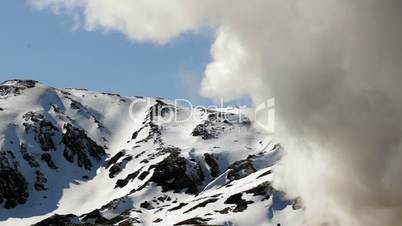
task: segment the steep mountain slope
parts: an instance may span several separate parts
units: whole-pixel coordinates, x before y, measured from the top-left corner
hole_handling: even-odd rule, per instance
[[[2,83],[0,89],[0,225],[165,225],[297,225],[301,220],[302,210],[298,201],[286,199],[285,195],[271,186],[273,166],[281,157],[281,147],[272,142],[270,138],[254,129],[253,124],[245,115],[238,115],[234,109],[213,110],[189,109],[175,106],[171,101],[158,98],[128,97],[75,89],[56,89],[34,81],[15,80]]]

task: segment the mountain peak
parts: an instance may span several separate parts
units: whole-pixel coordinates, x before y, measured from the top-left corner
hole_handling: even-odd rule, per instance
[[[35,80],[29,80],[17,79],[13,79],[11,80],[7,80],[1,83],[0,85],[15,86],[28,88],[32,88],[35,87],[36,84],[41,83]]]

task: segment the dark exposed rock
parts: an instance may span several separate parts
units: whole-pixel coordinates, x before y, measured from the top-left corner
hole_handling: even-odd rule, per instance
[[[175,192],[179,192],[183,190],[187,193],[191,193],[193,194],[198,192],[197,186],[201,184],[204,176],[199,166],[197,164],[195,171],[192,175],[187,175],[186,173],[190,164],[185,158],[179,156],[180,154],[180,149],[176,148],[171,150],[169,156],[162,161],[157,164],[150,167],[150,169],[154,168],[154,172],[150,180],[161,186],[163,191],[167,191],[172,190]]]
[[[120,151],[111,158],[107,163],[106,168],[109,168],[111,165],[116,164],[119,159],[125,155],[125,150],[121,150],[123,151]]]
[[[212,177],[216,177],[220,175],[220,173],[219,166],[214,157],[212,154],[205,153],[204,155],[204,159],[207,164],[208,165],[210,169],[210,173]]]
[[[78,217],[75,215],[71,214],[65,215],[60,215],[56,214],[40,222],[33,225],[31,226],[72,226],[74,221],[78,221]]]
[[[140,205],[141,208],[148,209],[154,209],[154,208],[149,202],[145,201],[146,202],[142,202]]]
[[[148,177],[149,173],[148,171],[145,171],[141,173],[138,178],[140,180],[144,180],[146,177],[147,175]]]
[[[109,170],[109,178],[114,178],[116,174],[120,172],[122,169],[120,165],[121,164],[115,164],[117,165],[113,165]]]
[[[230,212],[229,211],[232,209],[229,207],[227,207],[221,210],[215,210],[214,212],[222,214],[226,214]]]
[[[172,211],[180,209],[185,206],[189,204],[187,203],[180,203],[179,205],[168,210],[168,211]]]
[[[271,170],[267,170],[267,171],[258,176],[257,179],[262,177],[265,176],[269,175],[273,172]]]
[[[212,199],[209,199],[202,202],[196,205],[184,212],[185,213],[191,212],[192,211],[198,208],[202,208],[206,206],[208,204],[213,203],[219,200],[215,198]]]
[[[145,143],[151,140],[153,140],[155,144],[163,144],[161,137],[161,131],[158,125],[154,124],[151,120],[151,122],[149,122],[147,126],[151,127],[149,129],[149,131],[148,136],[143,139],[136,142],[137,144],[140,143]]]
[[[156,223],[161,222],[164,220],[160,218],[158,218],[152,222]]]
[[[120,187],[118,188],[122,188],[128,184],[128,182],[134,180],[138,175],[140,171],[138,170],[128,175],[127,176],[125,179],[121,179],[117,180],[115,187],[115,188]]]
[[[193,136],[199,136],[203,139],[206,140],[216,138],[218,137],[218,132],[212,127],[212,123],[208,121],[207,121],[202,124],[197,125],[194,129],[192,133]]]
[[[4,208],[8,209],[13,208],[18,204],[24,204],[29,196],[28,189],[28,184],[25,179],[23,175],[16,169],[9,167],[0,168],[0,204],[5,200]]]
[[[169,201],[172,199],[168,196],[164,195],[165,196],[158,197],[157,200],[159,200],[161,202]]]
[[[72,99],[70,99],[71,101],[70,106],[72,109],[79,110],[83,108],[84,108],[82,104],[77,101],[76,101]]]
[[[92,169],[92,165],[91,158],[99,162],[106,154],[104,148],[98,145],[91,139],[86,135],[85,131],[74,127],[70,124],[67,124],[63,127],[67,130],[63,135],[62,142],[65,146],[64,153],[64,157],[70,162],[74,162],[77,158],[77,163],[79,167],[83,167],[88,170]]]
[[[122,202],[126,202],[124,198],[120,198],[112,201],[106,205],[103,206],[99,209],[94,210],[86,214],[80,216],[70,215],[61,215],[53,216],[41,222],[38,226],[46,225],[50,224],[56,226],[60,225],[77,226],[91,225],[98,226],[112,226],[110,225],[129,226],[135,225],[142,222],[136,218],[130,218],[130,212],[135,210],[126,209],[116,213],[118,215],[110,219],[108,219],[102,215],[102,211],[107,210],[116,210],[117,206]]]
[[[28,184],[26,180],[22,174],[18,170],[18,163],[16,162],[14,154],[12,152],[8,151],[1,150],[0,153],[0,204],[4,202],[4,208],[8,209],[13,208],[19,204],[24,204],[29,196],[28,189]]]
[[[144,123],[143,121],[144,126],[142,127],[137,131],[133,133],[132,138],[132,139],[136,139],[140,131],[144,129],[145,127],[149,127],[149,131],[147,136],[143,139],[136,142],[137,143],[144,143],[153,140],[154,143],[157,144],[163,145],[163,142],[161,138],[161,128],[154,122],[155,118],[156,117],[161,116],[159,117],[164,117],[171,112],[176,110],[173,106],[167,104],[160,100],[156,100],[156,104],[153,105],[148,109],[146,117]]]
[[[45,185],[47,181],[46,177],[45,176],[41,171],[37,170],[35,171],[36,179],[34,186],[35,190],[39,191],[43,191],[47,190],[46,186]]]
[[[246,191],[244,192],[248,194],[253,194],[253,196],[262,196],[264,197],[263,200],[268,199],[269,199],[271,195],[272,195],[275,190],[271,185],[269,182],[265,182],[253,188]]]
[[[235,204],[236,206],[233,212],[241,212],[247,209],[248,204],[250,204],[254,202],[252,201],[247,201],[243,199],[242,198],[242,193],[237,193],[227,198],[227,200],[223,203],[228,204]]]
[[[103,217],[98,209],[95,210],[87,214],[84,214],[82,219],[82,221],[86,222],[90,220],[94,220],[95,223],[100,223],[108,221],[109,220]]]
[[[185,225],[189,225],[206,226],[213,226],[206,223],[207,222],[211,219],[205,219],[198,217],[194,217],[196,218],[191,218],[177,223],[173,225],[176,226]]]
[[[2,84],[10,84],[15,86],[27,88],[31,88],[35,87],[38,82],[39,81],[33,80],[26,80],[18,79],[14,79],[12,80],[8,80],[3,82]]]
[[[218,136],[226,130],[224,129],[231,129],[232,126],[248,127],[251,123],[249,119],[243,115],[239,115],[231,113],[218,112],[214,111],[209,111],[208,119],[194,128],[192,134],[194,136],[198,136],[205,140],[217,138],[220,137]]]
[[[106,168],[109,168],[109,176],[110,178],[114,178],[116,174],[117,174],[122,171],[122,170],[128,162],[132,160],[132,156],[128,156],[124,158],[121,162],[118,162],[120,158],[121,158],[125,155],[125,151],[124,150],[119,152],[109,160],[106,166]]]
[[[139,131],[143,128],[145,127],[140,127],[142,128],[138,131],[136,131],[132,134],[132,138],[131,139],[133,140],[137,138]]]
[[[53,161],[51,155],[48,153],[43,153],[41,156],[41,160],[45,161],[47,164],[49,168],[53,169],[57,169],[57,167]]]
[[[231,170],[230,171],[227,176],[227,179],[231,181],[240,179],[245,177],[255,172],[256,172],[256,170],[249,159],[244,160],[236,161],[227,168]]]
[[[59,131],[50,121],[46,120],[44,116],[43,115],[36,112],[29,112],[25,114],[24,113],[23,118],[23,119],[27,122],[23,123],[26,133],[33,132],[34,135],[34,139],[41,145],[42,150],[47,151],[51,149],[55,149],[55,147],[54,143],[52,139],[52,135],[53,137],[57,131],[58,133]]]
[[[35,87],[37,81],[31,80],[9,80],[2,83],[1,82],[0,89],[0,96],[7,97],[5,96],[16,95],[20,95],[23,90]]]
[[[122,95],[113,93],[102,92],[102,94],[110,96],[118,97],[122,97],[120,96]]]
[[[40,165],[33,156],[28,153],[28,150],[26,144],[22,143],[21,143],[20,147],[20,151],[22,155],[24,160],[28,162],[28,163],[32,168],[36,168],[40,167]]]

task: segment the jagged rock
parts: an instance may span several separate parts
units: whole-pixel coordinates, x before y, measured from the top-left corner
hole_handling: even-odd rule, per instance
[[[116,164],[119,159],[125,155],[125,150],[121,150],[123,151],[120,151],[116,154],[107,162],[106,167],[107,168],[108,168],[112,165]]]
[[[235,204],[236,206],[233,212],[241,212],[247,209],[248,204],[250,204],[254,202],[252,201],[247,201],[243,199],[242,198],[242,193],[237,193],[227,198],[227,200],[223,203],[228,204]]]
[[[47,164],[49,168],[53,169],[57,169],[57,167],[53,161],[51,155],[48,153],[43,153],[41,156],[41,160],[45,161]]]
[[[103,222],[107,222],[109,220],[104,217],[103,217],[98,209],[95,210],[87,214],[84,214],[82,217],[82,221],[84,222],[88,222],[89,220],[94,221],[94,222],[99,224]]]
[[[271,174],[273,172],[271,170],[267,170],[267,171],[258,176],[257,179]]]
[[[208,204],[213,203],[219,200],[220,199],[214,198],[210,199],[209,199],[202,202],[196,205],[184,212],[185,213],[191,212],[192,211],[198,208],[200,208],[204,207]]]
[[[157,164],[150,167],[150,170],[154,168],[154,172],[150,180],[155,183],[162,187],[163,191],[167,191],[172,190],[176,192],[183,190],[188,193],[197,193],[198,191],[197,186],[201,184],[204,176],[199,166],[191,176],[186,173],[188,169],[188,160],[180,156],[180,149],[176,148],[171,150],[169,156],[162,161]]]
[[[207,121],[202,124],[197,125],[194,129],[192,133],[193,136],[199,136],[203,139],[206,140],[216,138],[218,137],[216,129],[212,127],[212,123],[208,121]]]
[[[180,209],[185,206],[189,204],[187,203],[180,203],[179,205],[168,210],[169,211],[174,211]]]
[[[56,214],[40,222],[33,225],[31,226],[68,226],[79,225],[77,224],[73,224],[79,222],[78,217],[75,215],[71,214],[65,215],[60,215]]]
[[[34,138],[41,146],[42,150],[47,151],[48,151],[55,148],[54,141],[53,143],[52,136],[54,136],[59,131],[50,121],[46,120],[44,116],[42,114],[35,112],[27,112],[27,113],[23,115],[23,118],[26,122],[22,124],[25,126],[25,130],[28,134],[30,131],[34,133]],[[29,121],[33,123],[28,123]]]
[[[145,201],[146,202],[142,202],[140,205],[141,208],[148,209],[154,209],[154,208],[149,202]]]
[[[37,170],[35,171],[36,177],[36,181],[34,185],[35,190],[40,191],[44,191],[48,189],[46,187],[45,184],[47,181],[47,180],[45,176],[41,171]]]
[[[87,214],[80,216],[81,222],[80,226],[81,225],[94,225],[89,223],[90,222],[95,222],[95,225],[103,226],[114,225],[122,226],[123,225],[131,226],[135,223],[141,223],[135,219],[131,218],[130,217],[130,210],[126,210],[121,213],[117,216],[110,219],[105,218],[101,213],[101,212],[102,211],[97,209]]]
[[[33,80],[10,80],[3,82],[0,86],[0,96],[4,97],[13,95],[15,96],[21,94],[22,91],[26,89],[35,87],[35,86],[37,82]]]
[[[74,162],[76,156],[78,166],[83,167],[88,170],[92,169],[92,165],[91,158],[99,162],[106,154],[104,148],[96,144],[93,140],[89,138],[83,130],[74,127],[70,124],[66,124],[64,127],[66,131],[63,135],[62,142],[65,146],[64,153],[64,157],[70,162]]]
[[[243,127],[250,127],[251,122],[248,118],[243,115],[238,115],[231,113],[227,113],[221,112],[209,111],[208,119],[194,128],[192,134],[194,136],[198,136],[205,140],[218,138],[220,134],[224,132],[226,128],[231,129],[232,126],[235,125]]]
[[[253,188],[246,191],[244,192],[248,194],[253,194],[253,196],[262,196],[264,197],[263,200],[268,199],[269,199],[271,195],[272,195],[275,190],[271,185],[269,182],[265,182]]]
[[[159,126],[155,124],[151,121],[152,122],[149,122],[147,126],[151,127],[149,129],[149,131],[148,136],[143,139],[136,142],[137,144],[141,143],[145,143],[151,140],[153,140],[155,144],[163,144],[162,140],[161,139],[161,132]]]
[[[231,211],[231,208],[229,207],[227,207],[221,210],[215,210],[214,212],[222,214],[226,214],[230,212],[228,211]]]
[[[158,218],[152,222],[155,223],[162,222],[164,220],[160,218]]]
[[[17,204],[24,204],[27,200],[29,196],[28,189],[28,184],[25,179],[23,175],[17,170],[9,167],[5,167],[0,169],[0,204],[5,200],[4,208],[8,209],[13,208],[17,206]]]
[[[4,208],[8,209],[16,207],[19,204],[24,204],[27,200],[29,196],[28,189],[28,184],[26,180],[22,174],[18,170],[18,163],[16,162],[14,154],[12,152],[8,151],[1,150],[0,153],[0,203],[3,203],[5,200]]]
[[[22,143],[21,143],[20,147],[20,151],[22,155],[24,160],[28,162],[28,163],[32,168],[36,168],[40,167],[40,165],[33,156],[28,153],[28,150],[26,144]]]
[[[128,162],[132,160],[133,157],[131,156],[130,155],[125,157],[122,161],[118,162],[120,158],[121,158],[125,155],[125,151],[124,150],[119,152],[109,160],[106,166],[106,168],[109,168],[109,178],[114,178],[116,174],[117,174],[122,171],[122,170]]]
[[[244,160],[236,161],[227,168],[231,170],[230,171],[227,176],[227,179],[230,181],[237,180],[245,177],[255,172],[256,172],[256,170],[253,165],[250,159],[248,159]]]
[[[139,172],[139,170],[129,174],[125,179],[119,179],[116,183],[115,188],[122,188],[128,184],[128,182],[133,180],[138,176]]]
[[[180,222],[175,224],[174,225],[174,226],[189,225],[206,226],[213,226],[206,223],[207,222],[211,219],[205,219],[198,217],[194,217],[196,218],[191,218]],[[220,225],[216,225],[214,226],[218,226]]]
[[[163,145],[163,142],[161,138],[161,129],[154,121],[156,116],[157,117],[164,117],[171,112],[175,110],[176,109],[172,106],[167,104],[160,100],[156,100],[156,104],[152,105],[148,110],[147,112],[146,119],[142,124],[146,124],[134,133],[133,132],[132,139],[136,139],[138,135],[138,133],[146,127],[148,126],[149,128],[148,136],[143,139],[136,142],[137,144],[140,143],[144,143],[153,140],[154,143],[157,144]]]
[[[147,171],[145,171],[141,173],[138,177],[139,180],[144,180],[149,174],[149,172]]]
[[[207,164],[208,165],[210,169],[210,173],[212,177],[216,177],[220,175],[220,173],[219,166],[215,159],[213,155],[208,153],[205,153],[204,155],[204,159]]]
[[[72,109],[79,110],[83,108],[84,108],[82,104],[77,101],[76,101],[72,99],[70,99],[71,101],[70,106]]]

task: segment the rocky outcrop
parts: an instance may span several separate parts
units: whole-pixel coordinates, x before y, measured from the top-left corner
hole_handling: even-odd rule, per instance
[[[110,159],[107,163],[106,168],[109,168],[109,178],[113,178],[120,172],[121,172],[125,165],[133,159],[134,158],[130,155],[125,156],[125,152],[124,150],[119,152]],[[124,158],[120,161],[118,161],[122,158]]]
[[[37,168],[41,166],[40,165],[36,160],[35,157],[31,155],[28,151],[27,146],[26,144],[22,143],[20,146],[20,151],[24,160],[33,168]]]
[[[0,204],[4,204],[4,208],[8,209],[13,208],[19,204],[24,204],[27,200],[29,196],[28,189],[28,184],[26,180],[22,174],[18,170],[18,164],[15,160],[15,156],[10,152],[2,150],[0,152]]]
[[[218,163],[217,163],[214,155],[207,153],[205,153],[204,156],[204,161],[206,162],[210,169],[210,173],[212,177],[216,177],[220,175],[220,171]]]
[[[56,214],[40,222],[33,225],[31,226],[70,226],[79,225],[77,224],[73,224],[79,222],[78,217],[75,215],[71,214],[65,215],[60,215]]]
[[[35,87],[37,81],[31,80],[10,80],[3,82],[0,86],[0,97],[4,97],[20,95],[22,92],[22,91],[26,89]]]
[[[227,176],[227,179],[230,181],[237,180],[245,177],[255,172],[256,172],[256,170],[252,163],[250,159],[248,158],[249,159],[237,161],[230,165],[228,168],[230,171]]]
[[[35,171],[36,179],[34,186],[35,190],[39,191],[43,191],[47,190],[46,186],[47,178],[45,176],[41,171],[37,170]]]
[[[183,191],[187,193],[193,193],[193,194],[198,192],[198,187],[202,182],[204,176],[200,168],[197,163],[191,162],[185,158],[180,156],[180,149],[175,148],[170,150],[170,154],[162,161],[157,164],[150,167],[150,169],[154,169],[154,172],[150,180],[151,181],[162,187],[163,191],[168,191],[172,190],[176,192]]]
[[[91,139],[86,135],[85,131],[74,127],[70,124],[66,124],[63,128],[67,131],[63,135],[62,142],[65,146],[64,152],[63,152],[65,159],[70,162],[74,162],[76,161],[79,167],[82,167],[90,171],[93,165],[91,160],[100,161],[106,154],[104,148],[98,145]]]
[[[193,129],[192,134],[193,136],[200,137],[205,140],[214,139],[218,138],[220,134],[224,133],[225,130],[232,129],[237,126],[238,127],[250,127],[251,122],[248,118],[243,115],[238,115],[230,113],[219,112],[213,111],[209,111],[207,119],[202,122],[204,123],[199,124]]]
[[[43,151],[55,150],[55,145],[53,140],[52,138],[56,133],[60,133],[60,131],[49,121],[45,119],[45,116],[37,112],[29,112],[25,114],[24,113],[23,118],[25,121],[23,125],[27,134],[29,133],[33,133],[34,137],[34,138],[40,145]]]
[[[232,194],[229,198],[228,196],[227,200],[223,203],[228,204],[234,204],[236,205],[234,209],[233,208],[233,212],[241,212],[248,208],[248,204],[250,204],[254,202],[252,201],[248,201],[243,199],[242,197],[242,193],[238,193],[233,195]]]

